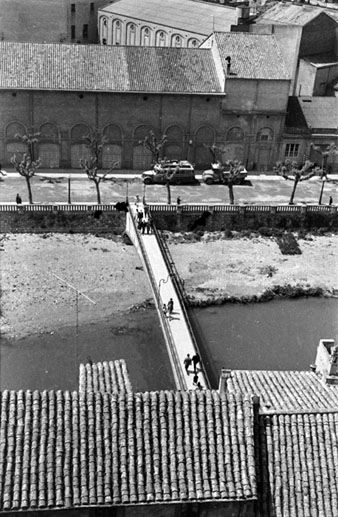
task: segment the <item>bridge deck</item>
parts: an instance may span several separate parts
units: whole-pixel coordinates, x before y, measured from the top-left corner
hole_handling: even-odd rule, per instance
[[[170,298],[173,300],[174,308],[171,316],[166,317],[170,330],[172,341],[175,347],[175,353],[179,364],[176,364],[176,368],[181,368],[180,375],[184,380],[187,389],[197,389],[193,382],[194,373],[193,364],[186,373],[184,366],[184,360],[188,353],[191,357],[197,353],[195,344],[190,332],[189,325],[185,318],[185,311],[183,311],[182,306],[161,251],[154,234],[143,234],[139,232],[147,258],[152,270],[153,277],[155,280],[157,288],[157,292],[153,293],[158,310],[161,310],[164,303],[167,304]],[[201,365],[197,365],[198,380],[203,388],[209,387],[208,383]],[[130,209],[134,217],[136,216],[135,205]],[[142,205],[138,208],[143,208]]]

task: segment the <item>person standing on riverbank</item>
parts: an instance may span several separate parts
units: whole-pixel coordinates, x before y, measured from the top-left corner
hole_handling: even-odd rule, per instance
[[[329,205],[331,206],[333,203],[333,199],[331,195],[329,198]]]

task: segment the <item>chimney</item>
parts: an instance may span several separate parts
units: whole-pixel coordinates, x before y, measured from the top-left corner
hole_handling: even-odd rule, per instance
[[[219,393],[226,393],[227,391],[227,381],[231,376],[231,370],[223,368],[222,367],[221,374],[219,385]]]
[[[227,74],[230,74],[231,66],[231,57],[229,56],[226,57],[227,65]]]

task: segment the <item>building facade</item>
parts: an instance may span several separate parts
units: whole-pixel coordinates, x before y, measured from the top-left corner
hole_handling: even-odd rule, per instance
[[[161,3],[157,0],[148,0],[138,3],[132,0],[118,0],[99,9],[98,16],[99,38],[100,43],[104,45],[132,45],[170,47],[197,47],[214,31],[230,31],[231,25],[236,24],[240,15],[240,10],[233,7],[217,4],[212,4],[196,0],[172,0],[166,3]]]
[[[167,143],[164,151],[166,158],[189,159],[199,170],[208,167],[212,157],[204,144],[225,145],[228,150],[226,159],[240,159],[248,169],[266,170],[272,167],[277,158],[283,130],[288,97],[289,79],[274,37],[235,33],[216,33],[204,48],[194,49],[176,48],[52,45],[43,45],[2,42],[3,70],[6,62],[14,61],[15,77],[10,73],[3,74],[0,88],[0,108],[2,115],[0,131],[0,156],[3,164],[9,164],[12,155],[22,153],[26,150],[14,136],[34,130],[41,134],[37,154],[41,157],[43,168],[80,168],[79,161],[87,156],[88,151],[84,144],[84,137],[94,132],[104,135],[106,139],[101,166],[108,169],[111,161],[118,162],[120,168],[141,170],[150,167],[152,156],[141,144],[151,129],[159,136],[167,134]],[[227,51],[232,55],[231,68],[228,72]],[[36,58],[34,71],[31,67],[32,53]],[[247,48],[247,53],[237,50]],[[254,58],[258,56],[259,64]]]

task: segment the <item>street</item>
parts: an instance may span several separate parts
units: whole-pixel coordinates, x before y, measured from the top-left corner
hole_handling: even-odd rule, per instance
[[[31,180],[34,203],[47,203],[51,204],[68,203],[70,185],[70,197],[71,203],[97,203],[95,184],[83,174],[78,173],[72,174],[70,178],[61,169],[59,174],[45,172],[41,171]],[[167,190],[165,186],[159,185],[144,186],[140,177],[131,170],[129,174],[114,174],[112,180],[105,181],[100,183],[101,200],[102,204],[114,204],[125,199],[127,195],[133,200],[137,194],[141,197],[145,196],[146,201],[150,203],[167,203]],[[294,182],[275,176],[252,176],[248,175],[251,186],[234,186],[234,193],[235,203],[242,204],[267,204],[271,205],[288,204]],[[175,203],[179,195],[182,204],[189,203],[194,204],[201,203],[216,204],[229,203],[229,192],[227,187],[223,185],[215,185],[209,186],[201,182],[200,184],[187,186],[171,186],[171,202]],[[0,203],[15,203],[16,194],[19,193],[24,203],[28,203],[27,189],[25,179],[16,174],[10,174],[0,178]],[[314,177],[298,184],[295,196],[295,203],[301,203],[318,204],[323,182],[319,177]],[[334,182],[325,182],[322,195],[322,204],[328,204],[330,195],[333,199],[333,204],[338,203],[338,182],[336,178]]]

